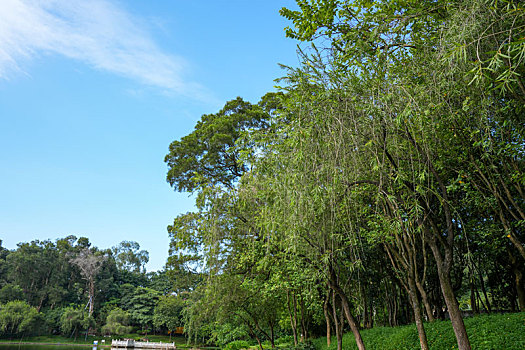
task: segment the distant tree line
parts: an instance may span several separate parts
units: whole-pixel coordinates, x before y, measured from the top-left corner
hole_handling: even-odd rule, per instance
[[[138,242],[124,241],[110,249],[100,249],[91,245],[88,239],[84,237],[69,236],[52,242],[48,240],[19,243],[16,250],[3,249],[0,239],[0,337],[20,337],[37,334],[60,334],[76,338],[87,331],[100,334],[119,335],[135,332],[147,333],[152,332],[168,333],[182,325],[181,312],[184,302],[183,298],[176,295],[173,285],[165,271],[147,273],[145,267],[149,257],[147,251],[141,250]]]
[[[166,160],[168,167],[167,181],[177,190],[194,193],[197,210],[177,216],[168,230],[171,236],[170,271],[187,271],[191,300],[184,312],[186,329],[192,337],[220,343],[249,338],[274,347],[278,336],[291,336],[296,344],[313,335],[335,335],[338,350],[342,348],[342,332],[352,331],[359,349],[366,349],[359,330],[379,325],[394,326],[415,322],[422,350],[428,348],[424,321],[449,318],[460,350],[471,349],[463,319],[465,312],[525,311],[525,77],[525,15],[522,1],[460,0],[400,1],[346,0],[300,0],[297,10],[282,9],[280,13],[290,21],[287,36],[312,45],[300,48],[301,65],[297,68],[286,67],[279,93],[268,93],[255,105],[237,97],[216,113],[203,115],[191,133],[171,143]]]

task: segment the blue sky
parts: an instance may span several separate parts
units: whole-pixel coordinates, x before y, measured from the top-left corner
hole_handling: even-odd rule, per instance
[[[93,244],[102,248],[113,246],[124,240],[135,240],[151,254],[148,270],[161,269],[166,261],[169,240],[166,228],[177,214],[193,210],[193,201],[188,195],[174,192],[165,181],[166,167],[163,161],[170,142],[189,133],[202,114],[217,112],[226,101],[240,96],[254,103],[266,92],[274,90],[274,79],[284,74],[277,63],[297,66],[296,41],[285,38],[284,27],[289,24],[277,12],[282,7],[295,8],[294,1],[260,0],[152,0],[1,0],[0,7],[0,238],[6,248],[15,249],[17,243],[40,239],[55,239],[72,234],[89,237]]]

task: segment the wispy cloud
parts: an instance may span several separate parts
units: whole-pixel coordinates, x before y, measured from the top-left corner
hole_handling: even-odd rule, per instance
[[[115,3],[107,0],[0,0],[0,78],[8,79],[14,71],[24,72],[24,62],[49,53],[61,55],[81,61],[97,69],[103,70],[136,80],[144,84],[161,88],[179,94],[203,94],[199,85],[183,79],[184,61],[181,57],[164,52],[153,39],[140,19],[135,17]]]

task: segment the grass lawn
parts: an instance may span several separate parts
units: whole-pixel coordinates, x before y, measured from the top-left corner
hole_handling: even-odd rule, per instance
[[[110,346],[112,339],[131,339],[140,340],[146,338],[151,342],[174,342],[178,348],[189,348],[193,346],[186,344],[186,339],[182,336],[172,336],[171,341],[169,336],[163,335],[149,335],[145,336],[141,334],[128,334],[120,336],[110,336],[106,337],[102,336],[88,336],[86,340],[84,336],[79,335],[76,339],[58,335],[33,336],[29,337],[8,339],[0,339],[0,343],[32,343],[51,344],[92,345],[94,341],[98,341],[100,347],[101,345]],[[105,345],[100,341],[105,340]]]
[[[472,348],[478,350],[512,350],[525,349],[525,313],[514,313],[512,314],[503,314],[481,315],[464,319]],[[368,330],[363,330],[361,334],[367,350],[405,350],[420,349],[418,334],[415,325],[395,327],[379,327]],[[436,321],[432,323],[425,323],[425,328],[427,335],[429,346],[432,350],[445,350],[457,349],[456,341],[450,321]],[[332,338],[331,347],[326,346],[326,337],[313,340],[314,347],[319,350],[336,350],[336,338]],[[346,333],[343,338],[343,350],[349,350],[357,349],[352,333]]]

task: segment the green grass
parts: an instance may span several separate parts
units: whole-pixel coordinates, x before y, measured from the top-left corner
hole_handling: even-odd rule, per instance
[[[95,340],[99,341],[99,345],[102,345],[101,340],[106,339],[106,346],[111,346],[111,339],[132,339],[139,340],[146,338],[151,342],[174,342],[178,348],[188,348],[192,346],[186,344],[186,339],[181,336],[173,336],[171,340],[169,336],[161,335],[149,335],[145,336],[140,334],[134,334],[128,334],[120,336],[110,336],[106,337],[102,336],[88,336],[86,341],[83,335],[78,335],[76,342],[75,339],[59,335],[32,336],[30,337],[7,339],[0,339],[0,343],[10,343],[14,342],[50,344],[92,344]]]
[[[525,349],[525,313],[516,313],[512,314],[503,314],[483,315],[464,319],[471,344],[473,349],[480,350],[511,350]],[[393,327],[379,327],[361,332],[367,350],[405,350],[420,349],[418,334],[415,325]],[[432,350],[445,350],[458,349],[450,321],[437,321],[433,323],[424,323],[429,345]],[[319,350],[336,350],[336,339],[332,337],[332,344],[328,348],[326,344],[326,337],[313,340],[314,347]],[[346,333],[343,338],[343,350],[349,350],[357,349],[352,333]]]
[[[100,340],[105,338],[99,337],[88,336],[86,341],[83,336],[78,336],[76,342],[74,338],[69,338],[64,336],[56,335],[46,335],[44,336],[33,336],[20,338],[4,339],[0,339],[0,343],[11,342],[33,343],[58,344],[93,344],[93,340]],[[110,337],[106,339],[111,339]]]

